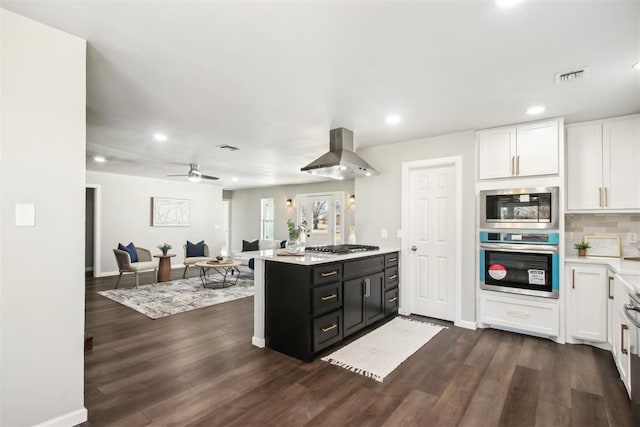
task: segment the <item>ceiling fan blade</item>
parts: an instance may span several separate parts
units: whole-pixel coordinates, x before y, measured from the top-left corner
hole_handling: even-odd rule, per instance
[[[185,177],[190,175],[178,174],[180,175],[165,175],[168,177]]]
[[[214,176],[206,175],[202,174],[201,177],[201,178],[213,180],[219,180],[219,178]]]

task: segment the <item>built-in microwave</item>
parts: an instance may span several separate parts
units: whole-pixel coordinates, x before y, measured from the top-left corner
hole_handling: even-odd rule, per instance
[[[487,229],[558,229],[559,219],[559,212],[558,187],[540,187],[537,188],[486,190],[480,192],[480,227]]]

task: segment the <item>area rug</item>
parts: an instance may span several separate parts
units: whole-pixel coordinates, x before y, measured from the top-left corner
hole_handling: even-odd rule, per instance
[[[380,382],[404,361],[424,345],[439,332],[447,327],[400,317],[396,317],[392,320],[344,347],[321,359],[359,374],[376,380]]]
[[[139,312],[153,319],[157,319],[171,315],[247,297],[254,295],[254,283],[252,279],[240,278],[235,286],[231,286],[223,289],[213,289],[203,288],[202,283],[199,277],[186,279],[155,284],[143,285],[136,288],[126,289],[117,289],[97,292],[99,294]]]

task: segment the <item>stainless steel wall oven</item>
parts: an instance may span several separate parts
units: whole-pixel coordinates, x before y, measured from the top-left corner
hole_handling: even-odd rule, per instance
[[[537,188],[486,190],[480,192],[480,228],[495,229],[558,229],[559,221],[559,191],[558,187],[539,187]]]
[[[490,232],[482,231],[480,235],[479,273],[481,289],[552,298],[559,298],[559,256],[558,252],[559,238],[559,233],[540,233]]]

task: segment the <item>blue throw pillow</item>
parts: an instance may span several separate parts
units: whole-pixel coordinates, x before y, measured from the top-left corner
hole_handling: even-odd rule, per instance
[[[129,253],[131,262],[134,263],[140,261],[138,260],[137,251],[135,246],[132,241],[131,243],[130,241],[129,245],[125,246],[120,243],[118,245],[118,249],[121,250],[125,251]]]
[[[286,248],[286,240],[282,240],[280,243],[280,248]]]
[[[243,252],[248,251],[258,251],[259,249],[259,240],[257,240],[250,242],[243,240],[242,249]]]
[[[205,247],[204,249],[205,244],[204,240],[194,244],[194,243],[187,241],[187,257],[205,257]]]

